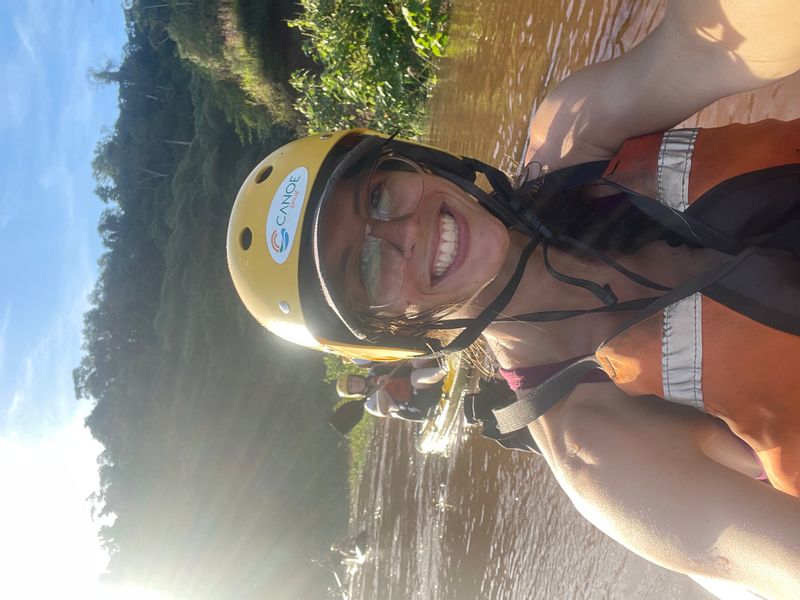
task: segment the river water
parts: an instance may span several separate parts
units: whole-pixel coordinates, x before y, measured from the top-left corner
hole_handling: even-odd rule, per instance
[[[413,430],[408,424],[385,420],[377,426],[361,485],[354,491],[350,531],[367,531],[370,559],[349,581],[349,596],[366,600],[577,599],[704,599],[712,597],[687,578],[651,565],[598,532],[575,511],[540,457],[506,451],[470,432],[464,432],[449,458],[420,455],[414,451]],[[663,1],[621,0],[456,0],[451,28],[451,46],[442,70],[442,81],[431,103],[431,139],[436,145],[498,165],[512,173],[521,157],[531,110],[552,86],[579,67],[618,55],[636,43],[655,26],[663,10]],[[800,92],[800,79],[796,79],[719,102],[686,121],[687,125],[710,126],[769,117],[796,118],[800,111],[793,101]]]

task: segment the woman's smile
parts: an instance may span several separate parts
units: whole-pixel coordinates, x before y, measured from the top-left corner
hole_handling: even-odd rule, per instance
[[[467,246],[461,243],[465,236],[461,232],[461,228],[452,214],[448,213],[444,205],[438,216],[438,231],[434,231],[435,250],[432,254],[431,283],[433,287],[448,274],[451,268],[455,271],[463,260],[464,253],[461,249]]]

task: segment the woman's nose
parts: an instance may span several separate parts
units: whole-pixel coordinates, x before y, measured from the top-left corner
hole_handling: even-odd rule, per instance
[[[396,221],[373,221],[370,226],[370,234],[374,237],[380,238],[389,243],[408,257],[419,240],[420,229],[417,220],[413,214],[412,216]]]

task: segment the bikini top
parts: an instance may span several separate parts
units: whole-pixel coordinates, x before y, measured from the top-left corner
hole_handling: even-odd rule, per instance
[[[570,359],[562,362],[552,363],[541,365],[508,369],[499,368],[499,373],[507,382],[511,390],[515,391],[534,388],[541,384],[547,379],[572,363],[575,359]],[[585,374],[579,383],[610,382],[610,379],[606,373],[599,369],[594,369]]]

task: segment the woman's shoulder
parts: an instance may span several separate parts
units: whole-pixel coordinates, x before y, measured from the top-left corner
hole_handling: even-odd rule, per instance
[[[627,455],[646,444],[655,458],[650,466],[654,468],[670,466],[670,458],[679,455],[702,456],[752,477],[758,476],[759,466],[752,453],[725,425],[707,414],[651,396],[631,397],[611,383],[602,383],[580,384],[550,411],[530,426],[531,433],[552,464],[564,462],[564,468],[574,468],[578,465],[593,465],[599,469],[614,471],[625,468]]]
[[[654,398],[628,396],[611,383],[579,384],[569,395],[528,428],[553,469],[573,473],[585,467],[591,467],[594,472],[613,472],[626,462],[625,455],[636,450],[644,442],[660,449],[654,456],[663,456],[665,460],[662,466],[666,466],[666,458],[678,452],[696,452],[701,443],[702,431],[708,424],[701,414],[694,415]]]

